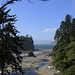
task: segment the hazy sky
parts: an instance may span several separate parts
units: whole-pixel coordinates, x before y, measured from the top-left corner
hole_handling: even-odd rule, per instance
[[[10,14],[17,14],[17,18],[18,20],[15,25],[20,32],[19,36],[20,35],[24,35],[25,36],[27,34],[32,36],[34,40],[35,45],[36,44],[40,44],[44,43],[42,44],[47,44],[52,43],[55,32],[58,27],[59,29],[60,24],[62,20],[66,20],[65,19],[66,14],[68,14],[72,15],[73,19],[75,16],[75,0],[50,0],[46,2],[43,2],[39,0],[30,0],[34,3],[32,4],[30,3],[26,0],[22,0],[21,2],[17,2],[12,5],[11,5],[7,7],[12,9],[11,10]]]

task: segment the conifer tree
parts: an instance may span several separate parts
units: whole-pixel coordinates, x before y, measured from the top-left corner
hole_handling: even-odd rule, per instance
[[[53,57],[54,55],[53,60],[53,64],[56,68],[57,69],[61,71],[62,75],[74,75],[75,73],[75,19],[72,19],[70,15],[66,15],[65,21],[62,21],[60,26],[57,30],[55,35],[55,39],[54,37],[55,41],[57,39],[60,41],[57,41],[57,43],[55,47],[53,49]]]
[[[13,68],[11,69],[17,71],[18,70],[22,72],[21,63],[22,61],[22,57],[20,55],[21,53],[18,49],[19,46],[19,49],[23,47],[20,45],[22,45],[21,41],[17,35],[18,31],[17,31],[15,26],[14,25],[14,24],[16,20],[16,15],[9,15],[9,13],[10,9],[6,11],[5,11],[7,7],[5,6],[4,6],[0,8],[0,68],[2,72],[1,75],[4,75],[4,69],[7,73],[8,72],[7,67],[10,66]]]
[[[75,19],[73,19],[72,21],[71,32],[70,36],[71,34],[71,41],[74,41],[75,39]]]

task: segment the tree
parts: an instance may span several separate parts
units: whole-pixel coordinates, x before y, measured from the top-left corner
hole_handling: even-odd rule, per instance
[[[71,41],[74,41],[75,39],[75,19],[73,19],[72,22],[71,31],[71,35],[70,33],[71,37],[71,39],[70,37]]]
[[[55,34],[54,40],[58,41],[56,42],[60,41],[60,29],[57,29],[56,32],[56,36]]]
[[[23,0],[3,0],[0,2],[2,5],[0,9],[10,4],[13,4],[15,2],[19,2]],[[32,3],[31,0],[26,0],[31,3]],[[42,1],[49,1],[47,0],[39,0]],[[4,4],[3,5],[3,3],[4,3]]]
[[[21,44],[22,45],[19,41],[20,41],[18,36],[16,35],[18,32],[15,27],[14,24],[14,23],[16,20],[16,15],[10,15],[8,14],[10,10],[10,9],[6,11],[5,10],[7,7],[7,5],[11,4],[17,1],[22,1],[20,0],[1,0],[5,2],[4,3],[0,8],[0,68],[2,71],[2,75],[3,75],[4,70],[4,68],[6,72],[6,68],[7,68],[9,64],[12,68],[13,70],[14,68],[17,72],[18,68],[21,72],[21,65],[20,67],[21,59],[23,57],[20,56],[21,52],[18,51],[18,47],[22,48]],[[31,2],[29,0],[27,1]],[[14,52],[15,56],[13,54]]]
[[[75,66],[75,19],[72,19],[70,15],[68,15],[70,14],[66,15],[65,21],[62,21],[60,26],[57,30],[54,38],[57,42],[56,46],[53,48],[53,53],[52,53],[54,57],[53,58],[53,64],[56,68],[57,69],[61,71],[62,75],[74,75],[75,73],[75,68],[74,70]]]
[[[10,15],[8,14],[10,10],[10,9],[6,11],[5,11],[7,7],[4,6],[0,8],[0,66],[2,73],[1,75],[4,75],[4,68],[6,72],[8,72],[7,67],[10,66],[13,68],[11,69],[17,71],[18,70],[22,72],[21,64],[22,60],[22,57],[20,56],[21,52],[17,49],[19,48],[17,47],[22,48],[22,44],[21,41],[17,35],[18,31],[17,31],[15,26],[14,25],[14,24],[16,20],[16,15]],[[14,54],[16,55],[13,55]]]

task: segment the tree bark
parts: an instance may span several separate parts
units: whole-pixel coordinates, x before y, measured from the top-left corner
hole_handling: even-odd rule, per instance
[[[3,75],[4,71],[4,61],[2,57],[2,71],[1,75]]]

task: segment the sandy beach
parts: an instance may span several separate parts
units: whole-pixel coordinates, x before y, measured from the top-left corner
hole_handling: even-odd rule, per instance
[[[52,69],[48,68],[48,66],[52,66],[52,62],[51,64],[52,60],[52,57],[50,56],[48,56],[51,51],[44,51],[43,54],[36,55],[36,57],[24,57],[23,60],[22,64],[22,68],[27,68],[38,67],[39,65],[40,63],[41,65],[41,60],[45,59],[46,60],[47,59],[48,60],[45,66],[40,67],[39,70],[35,70],[34,68],[34,71],[41,75],[55,75],[53,74],[57,72],[53,67]]]

